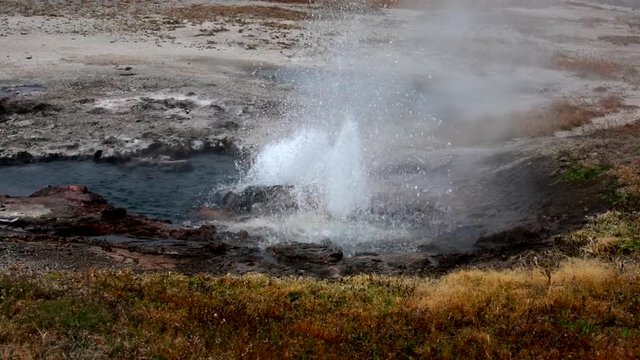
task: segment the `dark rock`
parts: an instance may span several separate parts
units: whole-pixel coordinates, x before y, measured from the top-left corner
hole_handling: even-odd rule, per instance
[[[240,192],[228,191],[221,191],[216,194],[216,203],[223,209],[240,214],[250,213],[259,209],[261,213],[274,213],[290,211],[298,208],[297,199],[292,193],[293,187],[291,186],[275,185],[277,186],[250,186],[244,189]]]
[[[0,116],[4,116],[16,114],[20,115],[29,114],[40,114],[47,116],[60,111],[58,107],[51,104],[25,99],[11,99],[2,102],[0,108]]]
[[[229,250],[229,246],[226,244],[222,242],[212,242],[214,243],[209,243],[205,245],[205,249],[210,253],[216,255],[221,255],[225,254]]]
[[[207,220],[227,220],[231,219],[237,215],[229,210],[223,209],[204,207],[200,207],[195,211],[195,215],[198,219]]]
[[[216,227],[212,225],[204,225],[200,227],[195,229],[174,229],[169,232],[169,237],[180,240],[197,241],[210,241],[214,239],[216,234]]]
[[[127,214],[127,210],[123,208],[108,208],[110,209],[106,209],[101,212],[101,220],[109,222],[121,220],[121,219],[126,218]]]
[[[213,104],[209,106],[217,112],[222,113],[226,112],[226,109],[221,106],[217,104]]]
[[[532,225],[528,226],[518,226],[508,230],[481,237],[476,241],[475,245],[478,247],[499,247],[503,246],[514,247],[522,245],[523,246],[532,246],[541,240],[547,238],[550,234],[547,228],[537,225]]]
[[[52,234],[56,236],[66,237],[81,236],[96,236],[101,234],[95,227],[88,225],[76,224],[72,224],[69,226],[58,226],[53,229]]]
[[[15,160],[20,163],[27,163],[32,162],[34,158],[33,155],[25,151],[21,151],[15,154]]]
[[[182,100],[182,99],[169,98],[163,99],[156,99],[145,97],[140,98],[140,104],[135,106],[134,109],[141,111],[161,111],[173,109],[177,109],[176,108],[188,111],[196,107],[195,103],[191,100],[187,99]]]
[[[355,257],[362,256],[372,256],[376,257],[380,255],[379,254],[375,252],[367,251],[363,251],[365,252],[356,252]]]
[[[29,196],[31,198],[61,198],[68,201],[75,201],[83,203],[85,205],[107,205],[107,201],[101,196],[95,193],[89,192],[87,187],[80,185],[68,185],[64,186],[48,187],[38,190]]]
[[[278,244],[270,246],[267,250],[280,261],[287,263],[305,265],[305,263],[324,265],[337,264],[343,257],[343,253],[341,250],[331,246],[326,245],[303,243],[290,243],[286,244]]]

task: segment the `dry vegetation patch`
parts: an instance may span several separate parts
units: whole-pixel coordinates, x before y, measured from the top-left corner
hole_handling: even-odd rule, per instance
[[[263,26],[278,30],[299,30],[303,28],[300,25],[287,23],[271,21],[266,21],[262,23]]]
[[[563,236],[559,241],[563,243],[579,247],[584,253],[592,256],[601,257],[620,256],[624,255],[636,260],[640,259],[640,215],[637,213],[628,213],[616,211],[610,211],[605,213],[591,217],[587,225],[580,229]]]
[[[636,35],[609,35],[607,36],[603,36],[599,37],[599,39],[605,41],[618,45],[626,46],[636,44],[640,44],[640,36]]]
[[[366,8],[373,9],[396,7],[409,1],[393,0],[262,0],[262,1],[274,3],[295,4],[301,4],[316,5],[322,7],[328,8],[349,10],[350,9],[362,9]]]
[[[573,99],[563,99],[554,101],[547,105],[524,111],[517,111],[501,116],[487,116],[473,120],[466,124],[458,124],[454,127],[443,129],[443,136],[451,138],[461,143],[480,143],[502,141],[515,138],[549,136],[558,131],[570,130],[589,123],[595,118],[620,111],[629,107],[619,95],[607,95],[593,102]]]
[[[583,102],[564,99],[555,101],[546,107],[513,113],[509,116],[510,120],[505,131],[506,136],[510,138],[517,137],[531,137],[552,135],[555,132],[561,130],[569,130],[588,123],[595,117],[603,114],[589,104]]]
[[[607,20],[603,18],[593,17],[586,17],[588,18],[584,18],[577,20],[577,22],[588,28],[593,28],[601,25],[607,23]]]
[[[239,17],[244,18],[251,18],[263,20],[274,19],[297,21],[303,20],[309,18],[309,14],[306,11],[287,9],[275,6],[235,6],[219,5],[195,5],[183,7],[178,7],[170,9],[166,12],[170,16],[182,20],[199,22],[216,20],[218,17],[235,18]]]
[[[93,271],[85,274],[50,274],[40,277],[13,274],[0,276],[0,354],[6,358],[64,358],[68,357],[193,359],[206,357],[223,358],[444,358],[555,358],[640,357],[640,308],[636,305],[640,287],[640,269],[630,265],[623,270],[605,262],[592,260],[571,260],[561,264],[548,276],[536,269],[518,269],[503,271],[463,270],[435,279],[408,278],[381,276],[357,276],[331,282],[300,278],[277,279],[259,275],[232,277],[186,276],[169,273],[137,275],[130,272]]]
[[[504,133],[507,138],[547,136],[561,130],[569,130],[590,123],[594,118],[621,111],[631,106],[625,104],[624,99],[618,95],[607,95],[594,102],[590,102],[582,100],[568,99],[556,100],[547,106],[526,111],[520,111],[512,113],[508,117],[508,122]]]
[[[630,163],[620,166],[614,171],[620,183],[621,187],[619,190],[619,194],[626,200],[632,203],[640,203],[640,159],[636,159]]]
[[[572,72],[581,77],[589,78],[590,77],[597,77],[605,79],[618,80],[633,81],[638,77],[638,72],[636,68],[630,65],[622,64],[606,59],[591,57],[574,57],[562,54],[557,54],[552,60],[552,65],[556,68],[566,71]]]
[[[595,10],[605,10],[607,9],[601,6],[592,4],[579,1],[569,1],[568,0],[567,5],[569,5],[577,7],[581,7],[590,9]]]

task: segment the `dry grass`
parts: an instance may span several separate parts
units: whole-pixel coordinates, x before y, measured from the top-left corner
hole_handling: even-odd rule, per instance
[[[625,197],[629,201],[633,203],[640,202],[640,159],[636,159],[629,164],[619,166],[615,171],[615,174],[618,179],[621,186],[619,190]]]
[[[376,9],[394,7],[406,1],[396,0],[262,0],[265,1],[274,3],[297,4],[312,4],[330,8],[343,9],[365,8]]]
[[[309,18],[309,14],[306,11],[287,9],[275,6],[238,6],[216,5],[194,5],[192,6],[172,8],[167,11],[168,15],[176,19],[199,22],[215,20],[220,17],[233,18],[250,18],[262,20],[277,19],[282,20],[299,21]]]
[[[595,10],[606,10],[606,8],[600,6],[582,2],[578,1],[569,1],[568,0],[567,5],[569,5],[577,7],[581,7],[590,9]]]
[[[617,95],[609,95],[602,98],[597,102],[597,106],[599,110],[606,114],[610,113],[614,113],[628,107],[624,102],[624,100],[621,96]]]
[[[358,276],[333,282],[296,278],[276,279],[258,275],[216,278],[205,276],[190,277],[168,273],[137,275],[127,272],[91,272],[83,275],[53,274],[38,278],[15,274],[0,277],[0,357],[21,359],[42,358],[143,358],[169,359],[224,358],[323,358],[327,359],[374,358],[508,359],[513,358],[632,358],[640,356],[640,310],[637,301],[640,290],[640,269],[630,266],[623,270],[601,261],[573,260],[562,263],[551,275],[551,283],[543,273],[534,269],[499,271],[466,270],[453,273],[438,280],[376,276]]]
[[[594,118],[603,114],[588,103],[564,99],[556,101],[546,107],[512,113],[509,117],[509,122],[506,127],[505,134],[508,138],[521,137],[527,137],[548,136],[559,130],[569,130],[588,123]]]
[[[611,35],[607,36],[602,36],[598,38],[601,40],[606,41],[612,43],[616,45],[626,46],[636,44],[640,44],[640,36],[634,35]]]
[[[547,105],[524,111],[517,111],[501,116],[486,116],[464,124],[456,124],[456,126],[440,129],[439,136],[451,139],[459,144],[466,144],[489,143],[524,137],[536,137],[553,135],[556,131],[569,130],[590,123],[594,118],[617,112],[630,107],[624,103],[623,98],[617,95],[607,95],[593,102],[571,99],[556,100]]]
[[[260,0],[260,1],[272,3],[276,3],[293,4],[313,4],[317,2],[317,0]]]
[[[351,1],[339,0],[317,0],[317,2],[323,6],[327,7],[343,9],[376,9],[396,7],[401,4],[401,0],[355,0]]]
[[[299,25],[272,21],[266,21],[262,23],[263,26],[278,30],[299,30],[303,28]]]
[[[640,29],[640,17],[635,17],[631,16],[633,17],[628,17],[621,20],[630,28],[631,30]]]
[[[584,18],[577,20],[578,23],[586,27],[591,28],[592,28],[603,25],[603,24],[607,23],[607,20],[603,18],[595,17],[586,17],[588,18]]]
[[[508,124],[505,131],[505,136],[509,138],[520,137],[528,137],[547,136],[561,130],[569,130],[590,123],[594,118],[618,112],[629,107],[621,96],[617,95],[607,95],[594,102],[589,102],[581,100],[564,99],[555,101],[545,107],[525,111],[515,112],[508,117]]]
[[[636,259],[640,259],[640,215],[636,213],[627,213],[616,211],[610,211],[591,218],[588,224],[581,229],[572,232],[563,236],[559,241],[563,243],[572,245],[580,248],[584,253],[592,256],[601,257],[620,256],[624,255]]]
[[[566,71],[572,72],[581,77],[587,78],[596,77],[604,79],[632,81],[638,76],[638,72],[632,65],[622,64],[607,59],[588,57],[573,57],[562,54],[557,54],[552,60],[553,67]]]

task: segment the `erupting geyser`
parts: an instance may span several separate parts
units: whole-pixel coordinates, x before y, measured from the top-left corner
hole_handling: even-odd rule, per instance
[[[301,130],[290,137],[266,146],[258,155],[255,163],[249,173],[249,182],[254,185],[292,185],[298,196],[302,198],[313,197],[314,208],[309,208],[304,210],[325,212],[334,217],[344,219],[365,207],[367,203],[366,178],[362,161],[360,137],[357,124],[348,116],[338,133],[333,138],[330,132],[310,128]]]
[[[253,231],[271,241],[320,242],[328,240],[348,251],[421,251],[421,246],[437,244],[438,249],[468,249],[481,234],[497,231],[528,216],[530,206],[512,196],[527,189],[530,182],[517,171],[509,180],[504,174],[519,163],[512,160],[502,168],[501,149],[495,146],[484,147],[486,137],[510,128],[508,123],[480,123],[486,119],[497,118],[516,110],[529,108],[539,97],[538,90],[533,96],[528,89],[545,87],[550,78],[530,74],[517,66],[522,58],[531,58],[527,48],[515,57],[512,48],[478,41],[510,30],[512,18],[506,22],[472,2],[453,1],[424,5],[423,11],[395,9],[375,16],[337,13],[311,24],[310,35],[319,37],[317,42],[310,40],[309,57],[313,62],[279,69],[269,76],[293,90],[282,104],[283,116],[275,121],[265,120],[269,130],[256,132],[257,144],[265,144],[256,154],[252,165],[240,183],[257,205],[231,227]],[[265,196],[253,196],[253,190],[279,193],[272,202]],[[341,16],[350,16],[349,21],[336,20]]]

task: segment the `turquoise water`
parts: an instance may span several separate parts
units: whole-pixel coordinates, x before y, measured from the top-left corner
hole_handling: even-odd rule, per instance
[[[0,167],[0,194],[18,196],[27,196],[40,188],[50,185],[80,184],[103,196],[114,206],[126,208],[131,212],[144,214],[151,217],[176,221],[186,220],[190,217],[194,209],[206,202],[210,193],[216,189],[232,183],[238,176],[233,157],[216,154],[202,154],[190,158],[193,168],[188,171],[170,171],[165,168],[153,166],[132,166],[120,164],[98,163],[91,161],[58,161],[17,166]]]

